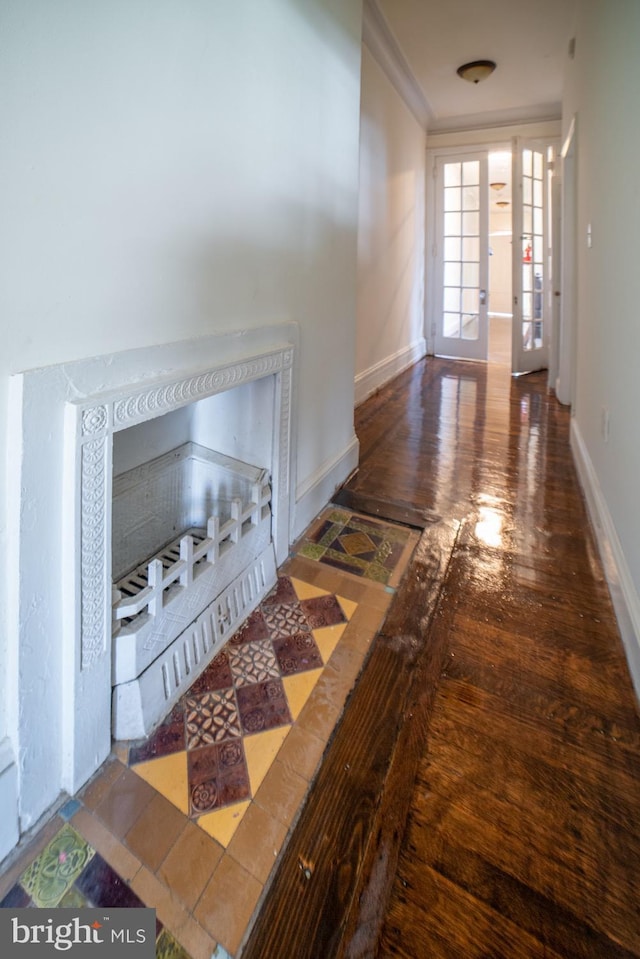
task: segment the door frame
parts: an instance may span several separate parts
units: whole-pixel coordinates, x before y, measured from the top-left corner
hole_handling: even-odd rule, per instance
[[[571,121],[570,126],[560,152],[562,164],[562,182],[560,242],[561,248],[561,270],[559,279],[560,305],[559,315],[560,323],[557,340],[558,344],[557,375],[554,386],[558,400],[565,405],[573,405],[575,398],[574,368],[577,351],[577,329],[576,314],[577,292],[576,288],[577,222],[577,196],[576,189],[577,167],[577,121],[575,115]]]
[[[439,346],[439,355],[476,361],[486,361],[488,346],[488,288],[489,284],[488,223],[488,159],[487,150],[479,149],[462,157],[446,154],[434,159],[434,182],[435,204],[434,212],[435,236],[432,259],[434,281],[433,285],[435,304],[434,316],[435,322],[434,347]],[[442,292],[447,290],[445,252],[447,237],[443,228],[447,217],[445,198],[446,190],[445,169],[448,164],[456,165],[471,162],[479,166],[479,201],[476,213],[479,222],[477,238],[479,247],[477,289],[478,293],[476,337],[466,338],[461,334],[457,337],[448,337],[444,335]],[[462,292],[474,288],[464,285],[464,276],[460,276],[458,289]],[[465,242],[462,232],[459,236],[462,248]],[[464,255],[462,250],[461,268],[464,273]],[[461,219],[465,218],[464,207],[461,207]],[[483,199],[482,192],[484,186],[486,191]]]
[[[558,144],[562,141],[558,122],[548,123],[514,125],[504,130],[504,135],[487,140],[480,131],[466,131],[454,134],[433,134],[442,145],[426,146],[425,267],[424,329],[427,355],[434,355],[436,312],[439,294],[434,283],[434,251],[437,221],[435,213],[436,183],[434,175],[437,157],[450,156],[464,158],[464,154],[511,150],[514,136]],[[556,387],[561,389],[560,402],[571,403],[573,398],[573,369],[576,346],[575,315],[575,295],[572,301],[572,286],[576,278],[570,274],[575,260],[575,197],[571,190],[575,188],[576,121],[574,117],[560,152],[563,167],[562,184],[562,203],[560,213],[560,234],[554,236],[552,244],[560,246],[562,269],[560,279],[561,283],[560,314],[561,318],[559,335],[552,334],[549,346],[549,365],[557,364],[558,376]],[[444,146],[445,138],[458,141]],[[552,289],[558,291],[557,276]],[[552,355],[555,349],[560,350],[557,356]]]
[[[512,314],[512,374],[517,376],[542,370],[549,370],[553,363],[551,356],[553,329],[552,315],[551,284],[554,280],[553,274],[551,220],[553,208],[549,177],[550,173],[548,158],[549,147],[557,148],[557,141],[547,138],[515,136],[512,141],[512,292],[513,299]],[[533,220],[531,224],[531,235],[524,233],[523,214],[524,199],[523,192],[524,173],[523,158],[525,151],[540,155],[542,159],[541,235],[542,239],[542,289],[539,295],[542,325],[542,338],[540,347],[531,346],[528,350],[523,348],[523,307],[525,294],[522,287],[523,266],[522,249],[524,240],[529,236],[529,242],[535,246]],[[535,322],[534,317],[535,287],[533,277],[529,294],[531,298],[531,334],[533,339]],[[533,212],[534,200],[533,194],[529,203]]]
[[[512,151],[512,138],[508,135],[499,139],[459,145],[428,147],[426,153],[426,208],[425,281],[426,287],[424,309],[425,316],[424,325],[427,355],[434,355],[436,338],[440,292],[436,283],[437,273],[436,257],[438,240],[437,229],[438,224],[437,209],[437,161],[442,158],[458,159],[463,160],[473,154],[506,151]],[[487,222],[487,241],[488,239],[489,227]]]

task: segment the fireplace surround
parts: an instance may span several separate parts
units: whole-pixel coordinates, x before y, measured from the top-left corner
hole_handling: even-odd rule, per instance
[[[10,381],[11,461],[9,473],[10,535],[17,545],[17,560],[11,571],[9,651],[16,681],[13,704],[19,745],[23,829],[63,790],[73,794],[92,774],[110,753],[112,732],[112,595],[113,451],[115,434],[200,401],[251,384],[271,382],[269,407],[255,427],[237,414],[243,426],[242,446],[250,445],[252,428],[260,433],[259,446],[265,447],[265,418],[268,422],[270,462],[253,464],[247,475],[264,491],[259,514],[264,520],[265,480],[268,476],[273,570],[265,574],[267,581],[288,553],[292,523],[295,451],[294,374],[298,340],[297,324],[287,323],[112,354],[16,374]]]

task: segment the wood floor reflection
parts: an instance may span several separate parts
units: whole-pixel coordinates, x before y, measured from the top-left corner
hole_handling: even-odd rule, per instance
[[[356,429],[361,445],[360,469],[347,488],[350,495],[425,517],[424,532],[331,747],[244,954],[250,956],[440,959],[517,959],[640,956],[640,720],[606,586],[569,449],[569,414],[546,389],[546,373],[511,379],[506,364],[485,366],[430,358],[412,368],[357,409]]]

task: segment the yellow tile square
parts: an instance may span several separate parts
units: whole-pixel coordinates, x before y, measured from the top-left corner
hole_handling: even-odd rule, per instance
[[[198,818],[197,823],[204,831],[226,848],[230,842],[250,805],[250,800],[246,800],[206,814]]]
[[[189,796],[187,762],[187,754],[183,750],[166,756],[140,763],[131,767],[133,771],[172,803],[182,812],[188,816],[189,810]]]
[[[323,663],[327,663],[344,633],[347,624],[337,624],[333,626],[324,627],[313,631],[313,635],[322,655]]]
[[[276,757],[291,727],[287,725],[244,737],[244,747],[252,794],[255,795],[265,776]]]
[[[323,671],[323,668],[319,668],[283,678],[283,684],[293,719],[296,720]]]
[[[299,600],[303,600],[328,595],[327,591],[314,586],[291,576],[291,581]]]
[[[350,620],[358,606],[358,603],[354,602],[343,597],[339,595],[336,595],[336,599],[337,599],[340,605],[347,620]]]

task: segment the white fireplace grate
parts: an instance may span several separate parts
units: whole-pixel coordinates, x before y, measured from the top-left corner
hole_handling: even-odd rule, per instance
[[[124,615],[122,610],[127,603],[135,602],[141,593],[149,587],[149,571],[150,563],[144,563],[122,578],[115,584],[115,588],[120,595],[121,605],[120,611],[117,606],[114,610],[114,618],[122,626],[126,626],[133,622],[137,613],[129,615]],[[161,561],[164,575],[181,559],[180,539],[176,539],[152,559]],[[186,535],[190,536],[193,541],[194,553],[206,537],[206,531],[202,529],[191,529],[186,531]],[[194,570],[207,560],[203,556],[201,559],[194,561]]]
[[[114,512],[118,519],[114,539],[114,568],[122,570],[126,557],[133,557],[133,545],[145,545],[149,558],[118,577],[113,589],[112,634],[113,731],[116,738],[130,739],[148,735],[175,701],[255,607],[275,582],[276,572],[271,525],[271,489],[268,471],[190,443],[118,476],[114,485]],[[165,528],[186,528],[186,532],[157,549],[164,519]],[[206,502],[214,512],[206,520],[202,504]],[[185,525],[185,516],[197,519]]]
[[[206,531],[193,530],[169,544],[148,562],[140,565],[116,584],[113,607],[114,631],[121,625],[130,625],[140,613],[156,616],[162,613],[165,603],[171,599],[171,587],[190,588],[205,562],[215,566],[225,551],[236,545],[268,515],[271,493],[267,482],[253,484],[251,501],[244,505],[240,499],[234,499],[231,504],[231,518],[222,524],[217,514],[209,518]]]

